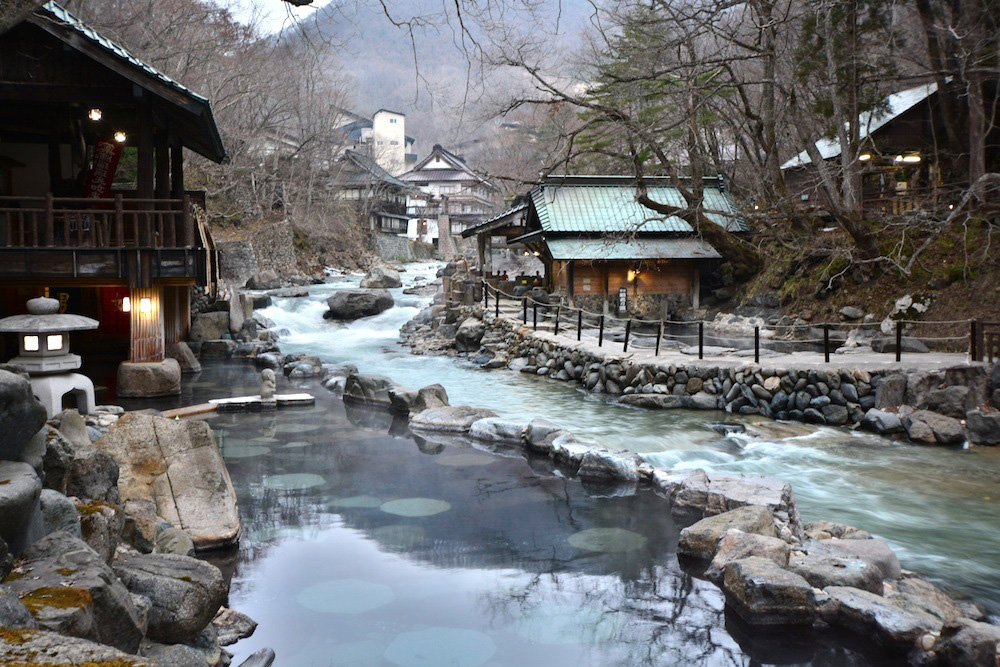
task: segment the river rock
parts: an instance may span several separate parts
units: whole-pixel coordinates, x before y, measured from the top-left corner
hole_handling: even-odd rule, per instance
[[[864,311],[858,308],[851,306],[847,306],[838,311],[843,319],[849,321],[854,321],[861,320],[864,316]]]
[[[34,630],[26,629],[0,633],[0,664],[24,666],[37,665],[51,667],[95,666],[161,667],[160,663],[136,655],[122,652],[108,645],[44,630]],[[40,655],[44,657],[44,663],[38,661]]]
[[[553,461],[568,469],[571,474],[575,474],[581,465],[586,454],[592,450],[598,448],[595,444],[579,440],[573,433],[566,433],[553,439],[549,454]]]
[[[704,518],[681,531],[677,549],[678,555],[703,560],[712,560],[717,552],[719,543],[730,530],[737,530],[742,532],[770,537],[776,537],[773,516],[768,508],[754,505],[750,505]]]
[[[118,485],[119,469],[113,458],[96,448],[91,441],[85,421],[76,410],[66,410],[58,415],[59,431],[47,424],[36,437],[44,440],[45,452],[43,463],[45,474],[45,486],[66,495],[84,499],[92,499],[115,504],[119,501]]]
[[[580,478],[616,482],[637,482],[639,478],[638,466],[640,460],[633,453],[615,452],[603,449],[590,449],[582,458],[577,474]]]
[[[181,390],[181,367],[174,358],[166,358],[158,362],[121,362],[118,368],[117,379],[117,393],[119,397],[155,397],[179,394]],[[203,358],[212,358],[213,344],[220,343],[230,350],[236,346],[235,341],[226,340],[222,341],[205,341],[201,348]]]
[[[354,402],[385,407],[391,407],[390,390],[397,387],[394,381],[385,376],[370,374],[353,373],[347,376],[344,389],[344,401]]]
[[[766,507],[781,521],[787,523],[794,536],[801,535],[801,523],[791,484],[760,475],[747,474],[727,475],[707,475],[703,470],[674,474],[660,469],[653,472],[653,485],[671,501],[671,512],[678,516],[691,517],[700,517],[718,514],[747,505],[758,505]]]
[[[524,439],[528,448],[537,452],[547,452],[551,450],[552,442],[558,437],[569,434],[562,427],[552,422],[540,418],[536,418],[531,420],[525,428],[524,433]]]
[[[140,647],[139,654],[156,662],[161,667],[202,667],[208,664],[203,653],[194,648],[181,644],[163,644],[145,638]]]
[[[824,589],[829,586],[847,586],[862,589],[879,595],[883,593],[882,573],[881,569],[864,560],[826,553],[817,554],[798,552],[791,556],[788,563],[788,569],[800,575],[816,588]]]
[[[1000,445],[1000,411],[995,410],[987,411],[978,409],[969,411],[966,416],[966,425],[969,442],[978,445]]]
[[[827,424],[837,426],[841,426],[847,424],[849,417],[848,409],[844,406],[831,404],[823,407],[821,411]]]
[[[619,400],[620,403],[627,405],[652,409],[676,409],[690,407],[690,398],[686,395],[669,395],[654,393],[635,393],[623,396]]]
[[[167,342],[165,348],[165,356],[174,359],[179,364],[182,374],[199,373],[202,369],[201,364],[195,356],[187,342],[183,341]]]
[[[843,558],[863,560],[880,570],[882,579],[898,579],[901,573],[899,561],[895,554],[886,542],[876,539],[844,539],[831,538],[818,540],[808,540],[802,543],[802,549],[817,557],[826,555]]]
[[[192,640],[209,624],[225,601],[228,588],[219,569],[209,563],[186,556],[171,554],[135,554],[118,557],[113,564],[114,571],[130,592],[144,596],[152,602],[147,634],[152,640],[167,643],[177,643]]]
[[[914,610],[928,614],[943,623],[960,618],[968,618],[972,620],[982,620],[986,617],[977,606],[968,602],[957,602],[942,590],[930,582],[917,576],[908,574],[901,579],[885,583],[884,596],[892,601],[897,606],[906,610]]]
[[[125,513],[121,507],[97,500],[83,501],[76,505],[76,509],[79,514],[82,538],[105,562],[110,564],[120,542],[125,522]]]
[[[466,318],[458,328],[455,335],[455,345],[456,349],[462,352],[474,352],[478,350],[482,339],[485,333],[485,326],[481,320],[474,318]]]
[[[122,501],[152,501],[158,516],[189,533],[197,549],[208,549],[231,545],[239,539],[240,524],[235,492],[227,469],[208,423],[196,420],[174,420],[131,412],[121,417],[96,446],[116,460],[121,470],[119,485]],[[156,533],[144,536],[152,542]]]
[[[21,375],[5,370],[0,370],[0,432],[3,436],[0,440],[0,460],[19,460],[20,453],[32,437],[45,423],[47,416],[45,407],[35,398],[29,381]]]
[[[397,387],[389,389],[389,395],[392,408],[398,412],[407,413],[418,413],[425,410],[449,405],[449,400],[445,388],[439,384],[433,384],[422,388],[416,392]]]
[[[141,620],[128,591],[98,554],[82,541],[64,532],[55,532],[37,541],[24,551],[18,578],[6,582],[19,596],[41,627],[67,635],[100,642],[131,653],[137,650],[144,631]]]
[[[402,282],[399,273],[394,269],[382,267],[374,267],[364,276],[360,283],[360,288],[397,288],[402,286]]]
[[[258,624],[247,615],[235,610],[222,607],[212,621],[218,635],[218,641],[221,646],[231,645],[242,639],[252,636]]]
[[[0,585],[0,629],[13,630],[32,629],[37,628],[37,624],[32,615],[20,600],[16,593],[7,587]]]
[[[723,576],[723,589],[731,606],[744,621],[751,625],[805,625],[813,623],[817,605],[812,586],[800,576],[786,570],[767,558],[753,556],[730,562],[725,566]]]
[[[867,532],[852,526],[833,522],[826,520],[820,520],[806,524],[803,529],[804,535],[810,539],[817,540],[834,538],[843,539],[870,539],[871,535]]]
[[[13,554],[17,555],[33,541],[42,535],[44,530],[39,505],[42,484],[33,467],[25,462],[0,461],[0,539],[4,540]]]
[[[896,606],[888,599],[871,592],[851,587],[829,586],[825,591],[837,606],[839,624],[862,635],[873,638],[879,643],[905,650],[911,649],[922,634],[929,631],[937,631],[942,624],[928,615],[911,613]]]
[[[197,314],[193,317],[189,332],[189,339],[193,341],[200,342],[222,339],[230,331],[230,312],[210,311]]]
[[[963,619],[957,619],[947,623],[941,628],[939,637],[934,647],[934,651],[937,665],[971,665],[993,667],[997,661],[997,657],[1000,653],[1000,626]]]
[[[271,667],[275,660],[276,656],[275,652],[271,649],[266,647],[255,652],[237,667]]]
[[[234,293],[228,302],[229,324],[229,331],[234,337],[239,334],[245,322],[251,319],[253,314],[253,300],[252,296],[241,293]]]
[[[281,286],[281,279],[275,271],[267,269],[251,276],[246,283],[246,288],[254,290],[264,290],[275,289]]]
[[[525,427],[524,423],[506,420],[496,417],[488,417],[472,423],[469,432],[470,437],[489,442],[520,443]]]
[[[785,568],[788,564],[790,553],[790,545],[780,538],[752,533],[746,533],[737,529],[729,529],[719,542],[715,555],[705,573],[706,578],[720,585],[724,576],[725,566],[730,562],[753,556],[767,558],[780,567]]]
[[[376,315],[392,307],[393,299],[386,289],[345,289],[337,291],[327,299],[328,310],[324,315],[325,319],[346,320],[352,320]]]
[[[888,435],[903,432],[904,429],[902,421],[897,414],[873,408],[866,412],[864,417],[861,422],[861,427],[866,430],[882,435]]]
[[[174,526],[162,522],[157,528],[154,544],[155,546],[155,553],[162,554],[169,554],[193,557],[195,556],[195,549],[193,541],[187,532]]]
[[[902,353],[929,353],[929,349],[923,342],[918,339],[904,336],[901,339],[900,349]],[[895,353],[897,349],[896,341],[894,337],[878,337],[872,339],[871,344],[872,350],[877,353]]]
[[[924,444],[940,444],[944,445],[959,444],[965,441],[965,434],[963,426],[959,420],[926,410],[919,410],[909,415],[902,420],[908,436],[910,440]]]
[[[489,410],[472,408],[468,406],[446,406],[425,410],[413,416],[410,421],[411,429],[452,432],[468,432],[473,423],[481,419],[497,417],[496,413]]]

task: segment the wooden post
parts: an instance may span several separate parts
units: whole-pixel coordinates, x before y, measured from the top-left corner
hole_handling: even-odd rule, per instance
[[[577,326],[577,341],[581,341],[582,331],[582,319],[583,313],[582,309],[578,311]]]
[[[978,353],[977,319],[970,319],[970,340],[969,347],[970,361],[981,361],[981,358]]]
[[[626,321],[626,325],[625,334],[623,345],[623,353],[627,352],[629,339],[631,330],[632,320],[631,318]]]
[[[500,295],[499,282],[495,292],[495,316],[499,319],[500,309]]]
[[[45,218],[43,234],[44,234],[44,246],[52,246],[54,241],[54,207],[53,194],[49,191],[46,195],[45,208]]]
[[[193,206],[189,195],[185,194],[182,197],[183,242],[185,247],[195,247],[195,239],[194,228],[195,218],[193,210]]]
[[[538,304],[532,299],[533,303],[532,315],[533,321],[533,330],[537,330],[537,308]]]
[[[704,322],[700,321],[698,324],[698,355],[699,359],[704,359],[704,354],[703,350],[704,348]]]
[[[605,316],[602,314],[599,321],[599,347],[602,347],[604,330]]]
[[[527,322],[527,297],[522,296],[522,322],[525,326]]]
[[[896,321],[895,326],[895,341],[896,345],[895,358],[896,362],[901,362],[901,349],[902,345],[901,341],[902,337],[902,326],[900,321]]]
[[[159,128],[155,136],[155,171],[154,190],[155,198],[163,201],[156,204],[157,210],[172,212],[170,214],[160,213],[162,247],[176,247],[176,239],[184,234],[178,232],[181,225],[180,217],[173,204],[166,201],[170,199],[170,176],[171,170],[168,141],[164,129]]]
[[[114,224],[115,228],[114,235],[118,247],[124,247],[124,218],[123,199],[122,195],[119,193],[115,195]]]
[[[825,363],[829,363],[830,359],[829,340],[829,324],[824,324],[823,327],[824,336],[824,340],[823,344],[824,352]]]
[[[557,307],[556,316],[555,320],[554,335],[558,336],[559,332],[561,313],[561,305]]]
[[[759,326],[754,326],[754,359],[755,363],[759,364],[760,350],[760,335]]]
[[[654,356],[658,356],[660,350],[662,335],[663,337],[663,323],[662,319],[659,323]]]
[[[130,293],[131,308],[130,315],[130,362],[159,362],[164,360],[164,343],[165,337],[163,315],[163,305],[161,301],[159,286],[150,288],[131,288]],[[142,305],[144,299],[148,299],[149,307],[148,312],[143,312]]]

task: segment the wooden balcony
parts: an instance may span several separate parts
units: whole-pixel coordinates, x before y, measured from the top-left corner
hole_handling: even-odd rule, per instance
[[[140,199],[118,194],[108,199],[63,198],[50,195],[43,197],[0,197],[0,279],[72,279],[122,282],[132,287],[149,287],[156,278],[194,279],[200,284],[207,284],[212,244],[207,232],[199,223],[194,210],[197,193],[178,199]]]

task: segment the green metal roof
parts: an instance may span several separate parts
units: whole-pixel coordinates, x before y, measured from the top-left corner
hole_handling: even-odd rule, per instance
[[[635,183],[569,184],[546,183],[533,190],[531,195],[542,229],[547,232],[620,234],[641,233],[690,233],[694,231],[691,225],[677,216],[664,216],[647,209],[635,200]],[[708,220],[733,232],[749,231],[747,225],[739,215],[729,195],[717,187],[705,187],[704,192],[704,206]],[[656,185],[647,189],[648,196],[655,201],[682,208],[687,205],[677,187]]]
[[[712,259],[722,257],[709,243],[695,238],[640,238],[626,239],[599,239],[571,238],[547,239],[546,243],[554,260],[641,260],[664,259]]]

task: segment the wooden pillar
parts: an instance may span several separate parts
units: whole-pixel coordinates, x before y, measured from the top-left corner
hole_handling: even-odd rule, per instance
[[[174,199],[182,199],[185,191],[184,182],[183,147],[179,138],[171,137],[170,142],[170,197]]]
[[[130,288],[130,362],[159,362],[164,360],[165,335],[164,331],[163,304],[160,286],[154,286],[150,288]]]
[[[603,311],[605,315],[609,315],[609,303],[608,299],[609,295],[609,272],[610,270],[608,262],[604,262],[602,268],[602,277],[603,281],[602,285],[603,303]]]
[[[575,275],[574,273],[575,261],[571,259],[566,263],[567,269],[567,288],[568,304],[570,308],[574,308],[574,285]]]
[[[168,138],[163,128],[159,128],[155,134],[155,170],[154,193],[156,199],[168,199],[170,195],[170,167]],[[162,236],[161,243],[164,247],[175,247],[181,221],[179,215],[172,211],[172,207],[166,204],[160,204],[155,208],[164,212],[159,215],[159,225]]]
[[[692,307],[696,309],[700,308],[700,275],[701,263],[697,260],[691,260],[694,267],[692,281]]]
[[[483,269],[486,274],[493,274],[493,263],[492,259],[493,251],[493,244],[492,237],[488,232],[485,236],[485,242],[484,247],[485,251],[484,260],[484,267]]]
[[[486,234],[480,234],[476,236],[477,243],[478,267],[484,278],[487,277],[486,268]]]
[[[136,144],[137,150],[137,198],[142,199],[152,199],[154,192],[154,157],[152,112],[148,103],[141,103],[138,109],[138,135]]]

